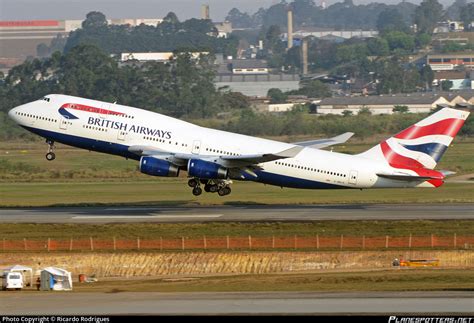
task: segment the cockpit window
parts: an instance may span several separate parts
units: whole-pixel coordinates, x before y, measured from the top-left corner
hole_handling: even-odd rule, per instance
[[[50,102],[50,98],[46,97],[44,97],[40,100],[43,100],[47,102]]]

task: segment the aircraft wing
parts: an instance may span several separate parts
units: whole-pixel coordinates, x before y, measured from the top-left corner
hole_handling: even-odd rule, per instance
[[[338,144],[344,143],[351,138],[354,134],[355,133],[350,132],[346,132],[346,133],[330,138],[314,140],[299,142],[292,143],[292,144],[301,146],[306,147],[319,149]]]
[[[266,162],[282,159],[294,157],[305,148],[301,146],[296,146],[277,153],[268,153],[236,156],[216,155],[198,155],[181,153],[177,153],[161,150],[151,146],[129,146],[129,151],[140,156],[152,156],[169,161],[177,165],[184,166],[189,159],[199,159],[217,163],[225,167],[242,167],[255,165]]]

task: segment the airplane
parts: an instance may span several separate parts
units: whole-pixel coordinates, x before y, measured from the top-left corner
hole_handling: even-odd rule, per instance
[[[195,196],[201,195],[203,190],[223,196],[230,194],[233,180],[251,181],[283,187],[309,189],[351,189],[429,187],[440,187],[444,182],[444,178],[454,172],[433,170],[468,117],[469,112],[450,108],[444,108],[364,152],[354,155],[339,153],[320,149],[346,142],[354,133],[346,133],[332,138],[290,143],[281,142],[217,130],[203,127],[157,113],[128,106],[59,94],[49,94],[38,100],[11,109],[8,114],[17,124],[29,131],[46,139],[48,146],[46,160],[55,160],[55,142],[93,151],[116,155],[139,161],[139,171],[152,176],[177,177],[183,171],[187,172],[189,186]]]

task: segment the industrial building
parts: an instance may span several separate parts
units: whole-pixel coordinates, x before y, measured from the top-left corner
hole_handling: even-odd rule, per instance
[[[474,104],[474,91],[464,91],[458,93],[454,92],[426,93],[401,94],[397,95],[364,96],[354,97],[341,97],[327,98],[322,100],[316,104],[316,113],[321,114],[335,114],[342,115],[344,111],[350,111],[356,115],[361,109],[365,108],[370,109],[371,114],[392,114],[395,106],[408,106],[408,112],[415,113],[426,113],[440,106],[457,106],[455,105],[468,106]]]
[[[135,60],[141,62],[146,62],[150,61],[159,62],[166,62],[170,60],[176,53],[170,52],[134,52],[132,53],[121,53],[120,58],[121,62],[133,61]],[[192,52],[190,54],[192,58],[197,59],[201,55],[208,55],[210,52]]]
[[[452,86],[451,86],[450,90],[461,90],[474,89],[474,70],[466,70],[447,70],[437,71],[434,73],[434,77],[433,86],[436,87],[441,87],[441,81],[448,81],[452,82]]]
[[[57,35],[67,37],[71,31],[81,28],[83,20],[23,20],[21,21],[0,21],[0,66],[7,69],[22,62],[29,57],[37,57],[37,46],[44,42],[48,46]],[[146,18],[130,19],[107,19],[108,23],[114,25],[120,25],[127,24],[131,26],[136,26],[143,24],[155,26],[162,22],[164,19],[150,19]]]
[[[246,96],[255,97],[266,97],[269,89],[273,88],[277,88],[283,91],[297,90],[299,87],[300,78],[298,75],[278,74],[272,74],[260,75],[256,74],[250,75],[245,75],[221,74],[216,76],[215,83],[217,88],[228,88],[234,92],[240,92]]]
[[[474,69],[474,54],[471,50],[467,52],[451,53],[435,54],[431,54],[427,55],[426,60],[426,64],[430,65],[431,69],[435,71],[442,70],[452,70],[459,66],[463,66],[467,68]]]

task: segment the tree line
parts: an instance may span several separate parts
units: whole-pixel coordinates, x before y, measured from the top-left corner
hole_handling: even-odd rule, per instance
[[[27,61],[11,69],[8,75],[0,83],[0,119],[5,126],[0,128],[0,138],[16,137],[19,133],[7,116],[8,109],[38,99],[47,94],[58,93],[134,106],[179,118],[206,118],[214,116],[219,112],[249,107],[248,99],[239,93],[216,89],[214,85],[215,72],[211,55],[203,55],[196,59],[188,53],[176,54],[173,59],[165,63],[156,62],[138,63],[120,66],[114,58],[93,45],[77,45],[66,53],[55,52],[50,58]]]
[[[67,38],[59,37],[55,38],[50,45],[42,44],[37,47],[38,55],[42,57],[50,55],[56,50],[68,52],[78,45],[86,44],[97,46],[107,53],[112,54],[117,54],[125,52],[171,52],[176,50],[187,51],[221,53],[228,55],[235,55],[237,51],[238,41],[237,37],[217,38],[218,32],[211,20],[198,19],[194,18],[181,22],[173,12],[168,13],[160,24],[153,26],[142,24],[138,26],[108,24],[105,14],[95,11],[87,13],[86,19],[82,23],[82,28],[72,31]]]
[[[261,8],[253,14],[242,12],[237,8],[231,9],[225,19],[232,22],[233,26],[239,28],[257,28],[275,25],[285,28],[287,24],[287,10],[291,8],[293,12],[293,20],[296,28],[305,27],[333,28],[337,30],[346,29],[379,29],[379,18],[382,13],[395,12],[401,17],[404,25],[411,25],[415,23],[422,32],[432,29],[436,23],[442,19],[460,20],[464,22],[464,27],[467,32],[473,27],[468,25],[474,20],[474,4],[464,0],[457,0],[444,11],[442,5],[435,0],[423,0],[419,6],[409,2],[403,1],[395,5],[374,2],[367,4],[354,5],[353,0],[344,0],[323,8],[319,5],[319,1],[307,0],[294,0],[290,2],[282,1],[267,8]]]

